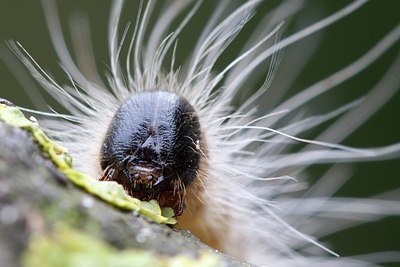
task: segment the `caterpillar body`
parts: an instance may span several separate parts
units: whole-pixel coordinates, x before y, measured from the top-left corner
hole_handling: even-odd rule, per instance
[[[313,54],[315,40],[306,44],[313,48],[302,50],[287,69],[282,62],[283,50],[363,8],[367,1],[357,0],[285,37],[286,19],[301,11],[305,4],[301,1],[282,1],[260,20],[253,33],[248,27],[262,2],[254,1],[204,3],[200,1],[143,1],[136,3],[138,11],[126,22],[121,18],[131,4],[118,0],[111,2],[108,32],[108,68],[99,73],[90,50],[90,38],[77,25],[73,39],[76,49],[73,54],[68,48],[54,2],[45,0],[43,4],[53,44],[68,82],[61,84],[45,71],[21,44],[10,41],[9,46],[27,67],[36,81],[71,114],[46,113],[40,122],[48,132],[70,150],[77,168],[100,180],[113,180],[121,183],[129,194],[144,200],[157,199],[162,206],[172,207],[178,217],[178,228],[188,229],[208,245],[253,264],[275,266],[352,266],[367,264],[365,259],[341,257],[318,239],[352,225],[361,220],[367,221],[400,212],[398,201],[392,200],[337,198],[332,196],[345,180],[339,178],[341,168],[335,165],[313,186],[304,184],[308,166],[316,164],[392,159],[400,156],[400,144],[364,149],[338,144],[379,108],[398,90],[399,78],[392,78],[400,66],[398,54],[379,85],[365,97],[317,115],[307,113],[313,100],[330,101],[324,94],[356,75],[383,55],[390,47],[400,44],[400,23],[368,51],[350,64],[286,99],[282,98]],[[187,28],[196,26],[196,15],[205,4],[209,18],[196,35],[195,45],[181,35]],[[332,121],[316,138],[306,139],[307,133]],[[244,45],[234,46],[244,31],[251,33]],[[284,70],[287,77],[276,84],[274,76]],[[369,263],[379,262],[381,258],[377,257]]]

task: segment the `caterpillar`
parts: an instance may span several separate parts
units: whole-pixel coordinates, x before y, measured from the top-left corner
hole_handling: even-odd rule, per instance
[[[39,102],[39,121],[49,134],[69,149],[78,169],[100,180],[113,180],[121,183],[129,194],[145,200],[155,198],[163,205],[172,207],[178,216],[177,228],[188,229],[208,245],[252,264],[272,266],[353,266],[394,261],[388,253],[355,257],[337,257],[341,248],[331,248],[325,237],[360,223],[399,213],[398,199],[393,199],[394,193],[376,197],[354,198],[334,196],[348,179],[347,168],[339,163],[393,159],[400,156],[400,143],[371,148],[357,148],[340,143],[394,96],[399,88],[398,72],[400,61],[398,48],[381,78],[366,95],[337,103],[334,92],[398,46],[400,35],[400,23],[396,25],[356,58],[293,93],[292,87],[302,87],[297,82],[315,55],[322,37],[319,33],[355,15],[372,3],[362,0],[352,1],[321,18],[308,1],[281,1],[274,3],[258,1],[144,1],[132,3],[116,0],[109,7],[107,44],[108,50],[106,58],[96,59],[95,50],[98,44],[91,41],[88,21],[82,16],[71,19],[71,39],[67,39],[56,2],[44,0],[43,5],[52,43],[65,76],[58,81],[38,63],[25,44],[10,41],[8,45],[26,67],[35,81],[65,109],[67,114],[46,110]],[[317,181],[311,179],[309,169],[318,164],[329,165]],[[324,62],[313,63],[322,66],[340,55],[333,54]],[[31,101],[41,102],[35,95]]]

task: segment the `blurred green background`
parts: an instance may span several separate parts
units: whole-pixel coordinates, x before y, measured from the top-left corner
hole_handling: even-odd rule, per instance
[[[285,60],[285,56],[293,51],[300,51],[297,46],[306,45],[313,37],[321,40],[314,55],[304,68],[289,94],[295,93],[351,63],[368,50],[400,22],[400,0],[376,0],[370,2],[350,16],[345,18],[308,39],[286,48],[282,64],[291,64]],[[20,106],[35,108],[26,90],[32,90],[29,74],[6,45],[6,41],[11,39],[20,42],[42,67],[60,80],[67,82],[65,75],[61,69],[49,35],[40,1],[8,0],[0,0],[0,97],[7,99]],[[368,224],[328,237],[333,243],[333,249],[342,255],[348,255],[387,250],[400,250],[400,218],[394,217]],[[107,70],[109,64],[107,50],[107,26],[111,1],[57,0],[65,37],[69,35],[68,24],[72,14],[79,14],[87,16],[90,23],[92,42],[94,46],[99,71]],[[381,162],[372,162],[351,164],[354,174],[349,182],[339,191],[337,195],[363,197],[370,196],[400,187],[400,159]],[[400,87],[398,93],[377,113],[365,124],[342,143],[359,147],[374,147],[400,142]],[[315,104],[316,109],[327,107],[332,108],[367,93],[379,80],[400,50],[400,43],[398,42],[371,66],[355,77],[339,86],[337,90],[326,98],[326,102]],[[328,15],[349,3],[350,1],[315,0],[307,1],[303,9],[288,20],[283,36],[288,36],[301,24],[309,24]],[[243,36],[238,39],[245,42],[247,32],[251,32],[266,12],[277,5],[280,1],[265,1],[260,6],[254,18],[244,30]],[[179,45],[188,49],[193,45],[199,32],[195,27],[201,28],[201,23],[183,32]],[[205,23],[213,5],[212,1],[207,1],[196,16],[196,20]],[[124,19],[134,21],[137,4],[124,8]],[[327,166],[315,166],[310,168],[316,180]],[[49,96],[44,96],[53,108],[62,110]],[[243,43],[235,42],[231,51],[239,50]],[[219,64],[223,65],[225,60],[230,60],[229,55],[224,55]],[[182,58],[190,52],[183,49],[178,56]],[[285,74],[278,71],[276,85]],[[400,69],[397,78],[400,79]]]

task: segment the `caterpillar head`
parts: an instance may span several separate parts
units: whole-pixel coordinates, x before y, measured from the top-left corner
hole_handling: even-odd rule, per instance
[[[201,135],[199,120],[193,107],[183,98],[175,94],[161,91],[137,92],[129,97],[120,107],[112,120],[102,146],[100,160],[103,175],[100,180],[116,181],[121,184],[131,196],[144,200],[157,199],[161,207],[172,207],[176,215],[182,215],[184,208],[185,189],[196,179],[201,159],[200,147]]]

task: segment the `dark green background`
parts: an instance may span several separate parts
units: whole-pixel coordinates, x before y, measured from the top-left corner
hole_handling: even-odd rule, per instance
[[[365,52],[400,22],[400,1],[394,0],[388,1],[376,0],[369,3],[353,14],[323,31],[321,44],[310,62],[306,66],[290,94],[294,94],[296,90],[301,90],[352,62]],[[49,70],[55,77],[65,81],[65,77],[58,65],[56,55],[49,37],[40,1],[0,0],[0,52],[2,56],[0,63],[0,97],[8,99],[20,106],[34,107],[20,83],[22,79],[14,76],[7,65],[12,64],[24,70],[5,44],[5,40],[13,39],[19,41],[39,63],[45,70]],[[400,218],[386,219],[343,232],[332,237],[334,241],[334,250],[342,255],[346,255],[385,250],[400,250]],[[337,193],[342,196],[355,196],[362,197],[369,196],[400,187],[400,159],[381,162],[358,163],[350,165],[354,168],[354,177]],[[363,126],[342,143],[358,147],[371,147],[400,142],[400,89],[393,99],[388,103]],[[62,21],[67,33],[68,16],[75,11],[87,15],[91,24],[93,42],[100,71],[104,70],[109,64],[106,51],[107,47],[107,27],[110,1],[64,1],[58,1]],[[319,105],[333,107],[368,92],[385,72],[392,60],[400,51],[399,42],[369,68],[349,81],[343,84]],[[350,1],[309,1],[305,8],[290,21],[284,34],[286,36],[295,29],[297,23],[300,19],[313,21],[330,14]],[[246,40],[246,31],[250,32],[265,12],[280,1],[266,1],[259,9],[253,20],[245,29],[241,39]],[[180,46],[188,47],[195,42],[198,31],[194,24],[180,39]],[[213,5],[210,1],[208,0],[195,19],[204,21]],[[132,22],[135,18],[135,6],[129,6],[132,11],[125,10],[124,14],[129,15]],[[316,178],[326,166],[311,167]],[[229,60],[229,55],[224,55],[219,63],[224,65],[224,60]],[[233,53],[240,48],[241,42],[231,48]],[[185,57],[185,50],[181,51],[179,57]],[[27,75],[27,72],[17,71],[19,75]],[[50,102],[52,106],[58,108],[55,103]],[[285,50],[295,49],[295,45]]]

